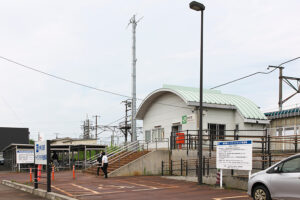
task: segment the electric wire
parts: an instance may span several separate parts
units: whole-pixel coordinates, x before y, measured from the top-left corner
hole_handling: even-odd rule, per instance
[[[13,60],[2,56],[0,56],[0,59],[2,59],[12,63],[30,70],[44,75],[49,76],[56,79],[66,82],[70,83],[87,88],[102,92],[110,94],[127,98],[131,99],[131,97],[130,96],[114,92],[107,90],[102,89],[94,87],[95,86],[90,86],[86,84],[80,83],[79,82],[64,78],[57,75],[51,74],[47,72],[42,71],[33,67],[29,66]],[[185,106],[180,106],[164,103],[158,103],[157,101],[157,105],[158,104],[175,107],[184,108],[193,109],[193,108]],[[136,98],[136,100],[143,101],[145,100],[141,98]]]
[[[29,66],[23,64],[10,59],[2,56],[0,56],[0,58],[7,61],[23,67],[30,70],[46,75],[63,81],[67,82],[84,87],[95,90],[102,92],[119,96],[128,98],[132,98],[129,96],[125,95],[110,91],[101,89],[91,86],[68,79],[55,75],[45,72]]]
[[[276,70],[278,68],[287,63],[291,62],[300,58],[300,57],[295,57],[297,58],[294,58],[290,60],[286,61],[282,63],[278,66],[272,70],[268,72],[256,72],[240,78],[230,81],[220,85],[218,85],[209,89],[212,89],[210,90],[214,89],[227,85],[231,83],[236,82],[243,79],[259,74],[269,74]]]

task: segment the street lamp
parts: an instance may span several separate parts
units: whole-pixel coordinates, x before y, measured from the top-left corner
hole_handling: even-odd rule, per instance
[[[202,151],[203,135],[202,131],[203,131],[202,123],[203,111],[203,107],[202,103],[203,99],[203,13],[205,9],[205,6],[202,4],[198,2],[194,1],[192,1],[189,5],[191,9],[192,9],[196,11],[201,11],[201,30],[200,53],[200,82],[199,110],[199,123],[198,142],[198,184],[202,184],[203,183],[202,161],[202,157],[203,153]]]

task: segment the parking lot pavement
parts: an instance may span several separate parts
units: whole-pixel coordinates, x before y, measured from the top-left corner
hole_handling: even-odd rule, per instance
[[[17,200],[39,200],[43,198],[39,197],[38,197],[23,191],[17,190],[13,188],[7,187],[9,186],[5,186],[1,184],[0,185],[0,200],[6,200],[10,199]]]
[[[60,172],[55,174],[55,178],[52,184],[52,191],[82,200],[106,199],[111,200],[121,199],[126,200],[142,200],[165,199],[176,200],[187,199],[192,200],[196,199],[207,200],[251,200],[244,191],[220,189],[205,185],[197,185],[197,183],[167,179],[156,176],[146,176],[124,177],[115,177],[106,179],[94,175],[79,173],[76,174],[76,179],[72,180],[72,172]],[[2,179],[6,179],[10,180],[9,177],[14,180],[20,182],[28,182],[29,178],[28,174],[21,173],[17,174],[15,173],[8,176],[2,176]],[[41,188],[45,188],[45,185],[40,185]]]

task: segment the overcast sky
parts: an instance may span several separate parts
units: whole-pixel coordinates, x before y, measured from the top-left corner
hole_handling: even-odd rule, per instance
[[[181,0],[127,0],[63,1],[53,0],[49,1],[31,0],[24,1],[12,0],[1,0],[0,15],[0,55],[46,72],[102,89],[131,96],[131,27],[125,28],[133,14],[137,14],[137,18],[144,17],[139,23],[137,29],[137,97],[142,98],[165,84],[199,87],[199,77],[200,13],[189,9],[189,1]],[[287,60],[300,56],[300,0],[253,0],[249,1],[229,0],[202,1],[206,6],[204,21],[204,87],[209,88],[254,72],[267,70],[267,65],[278,65]],[[124,106],[120,103],[124,98],[81,87],[45,76],[0,59],[0,126],[9,127],[29,127],[32,139],[37,139],[37,133],[41,132],[48,138],[55,138],[54,133],[60,133],[59,137],[78,137],[81,132],[80,126],[87,115],[101,115],[100,124],[104,125],[124,116]],[[268,75],[260,75],[219,88],[222,92],[244,96],[252,100],[264,111],[277,108],[278,96],[278,70]],[[284,75],[300,77],[300,59],[285,66]],[[300,103],[300,94],[286,103],[287,107]],[[292,89],[284,86],[284,98],[293,93]]]

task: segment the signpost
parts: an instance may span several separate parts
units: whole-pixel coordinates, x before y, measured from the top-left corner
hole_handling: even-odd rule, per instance
[[[47,163],[47,148],[46,141],[38,141],[40,142],[35,142],[35,164],[37,164],[46,165]]]
[[[46,165],[47,177],[47,192],[51,192],[51,176],[50,157],[51,154],[50,149],[50,140],[46,140],[48,141],[43,141],[35,142],[34,155],[34,163],[36,164],[35,169],[36,167],[35,174],[35,189],[38,188],[38,176],[41,176],[37,174],[37,165]]]
[[[244,141],[223,141],[217,142],[217,169],[220,169],[220,186],[222,189],[222,177],[223,169],[242,170],[248,170],[249,172],[249,178],[251,173],[252,167],[252,141],[250,140],[246,140]]]

